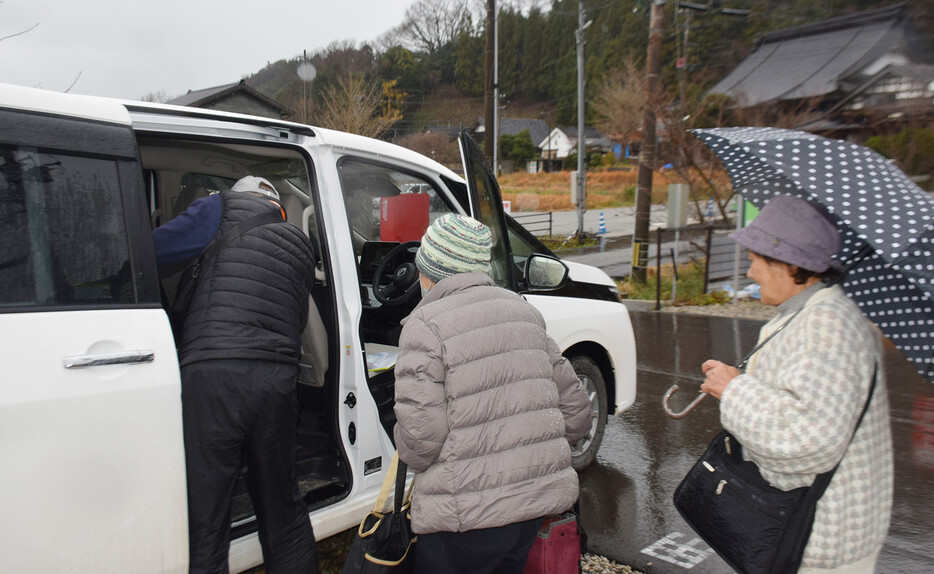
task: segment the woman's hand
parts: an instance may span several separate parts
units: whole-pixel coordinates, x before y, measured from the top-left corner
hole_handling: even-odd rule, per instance
[[[741,374],[741,371],[720,361],[714,360],[706,360],[702,366],[702,371],[705,375],[705,381],[701,386],[701,390],[713,396],[719,400],[727,386],[733,379]]]

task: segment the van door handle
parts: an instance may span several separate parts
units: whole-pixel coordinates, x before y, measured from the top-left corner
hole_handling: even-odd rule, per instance
[[[150,363],[154,362],[154,351],[150,350],[133,350],[131,351],[73,356],[64,358],[63,362],[66,369],[111,365],[135,364]]]

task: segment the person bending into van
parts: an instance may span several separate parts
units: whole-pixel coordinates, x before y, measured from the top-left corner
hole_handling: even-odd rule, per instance
[[[424,234],[416,259],[424,298],[404,321],[395,373],[395,441],[401,458],[415,473],[411,518],[418,541],[414,564],[416,573],[522,573],[543,516],[569,510],[578,498],[578,476],[571,466],[570,442],[584,438],[591,426],[590,401],[571,366],[547,333],[541,313],[519,295],[496,285],[489,276],[491,237],[488,227],[469,217],[452,214],[437,219]]]
[[[318,555],[307,509],[299,490],[294,463],[298,411],[296,383],[300,353],[300,337],[306,321],[309,290],[313,280],[313,252],[308,238],[296,227],[281,220],[248,229],[202,264],[183,324],[179,345],[189,505],[190,573],[228,573],[232,495],[241,467],[247,466],[245,480],[257,517],[266,572],[318,572]],[[159,267],[173,266],[199,256],[213,239],[234,229],[238,223],[268,212],[282,213],[277,191],[267,180],[249,175],[235,183],[231,190],[196,200],[180,215],[152,232]]]

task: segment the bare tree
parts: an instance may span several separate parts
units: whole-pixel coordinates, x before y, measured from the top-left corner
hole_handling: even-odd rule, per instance
[[[641,127],[646,95],[644,72],[638,68],[632,59],[627,59],[621,68],[609,73],[602,83],[598,86],[592,102],[592,108],[599,118],[596,127],[604,133],[616,135],[624,138],[629,134],[638,131]]]
[[[726,219],[728,206],[732,196],[731,185],[719,160],[692,132],[693,129],[736,125],[735,108],[732,101],[725,96],[708,94],[704,86],[709,84],[703,74],[695,74],[683,88],[683,100],[680,94],[662,93],[655,105],[658,120],[661,126],[660,153],[663,162],[670,163],[680,179],[689,185],[689,195],[695,206],[695,211],[701,221],[705,221],[707,199],[714,199],[720,214]]]
[[[4,36],[0,36],[0,42],[25,34],[35,29],[39,26],[38,22],[21,31],[10,34]],[[78,72],[74,79],[67,89],[64,90],[65,94],[71,91],[77,83],[83,72],[83,70]],[[41,84],[38,84],[34,87],[41,87]],[[0,4],[4,4],[2,0],[0,0]]]
[[[690,194],[702,222],[706,211],[700,204],[713,197],[719,212],[724,218],[728,217],[727,209],[732,198],[732,190],[721,163],[705,145],[691,133],[692,129],[736,125],[765,125],[794,129],[820,117],[820,99],[811,99],[759,108],[739,108],[726,96],[705,94],[698,83],[688,86],[688,97],[676,103],[670,100],[662,101],[658,107],[658,117],[664,128],[663,158],[672,164],[681,179],[690,185]]]
[[[319,126],[376,138],[384,135],[395,122],[401,119],[402,115],[398,108],[388,106],[384,101],[383,87],[378,84],[370,83],[360,74],[343,74],[338,78],[337,82],[326,90],[323,97],[320,113],[317,118]]]
[[[727,125],[734,119],[727,112],[731,110],[729,100],[723,97],[705,95],[703,79],[697,75],[685,89],[686,98],[682,101],[674,99],[673,95],[660,90],[652,101],[648,101],[644,71],[638,67],[632,59],[627,59],[619,69],[611,72],[597,89],[591,104],[598,117],[597,128],[618,140],[641,140],[643,111],[647,105],[654,109],[658,127],[660,163],[671,164],[681,180],[690,185],[690,197],[694,201],[702,220],[706,210],[700,209],[700,204],[712,196],[724,213],[730,197],[729,182],[722,175],[722,168],[713,155],[690,131],[695,128]]]
[[[664,138],[662,143],[663,157],[671,163],[679,178],[689,185],[689,196],[695,206],[695,212],[703,223],[706,211],[702,205],[709,198],[714,199],[720,213],[725,217],[728,202],[732,196],[728,179],[723,175],[723,167],[710,150],[692,134],[691,130],[702,125],[690,111],[702,107],[704,103],[693,102],[689,109],[679,108],[677,113],[670,113],[674,108],[666,110],[659,118],[664,126]],[[682,116],[685,111],[690,112]]]
[[[319,51],[312,56],[311,60],[321,75],[329,70],[339,70],[345,74],[366,72],[372,65],[374,57],[373,49],[365,44],[359,47],[354,40],[333,41],[324,49]]]
[[[140,101],[146,102],[159,103],[165,103],[170,99],[167,94],[165,89],[159,89],[159,90],[147,93],[147,94],[140,97]]]
[[[461,32],[468,30],[472,22],[467,0],[418,0],[406,9],[404,22],[392,32],[401,44],[411,49],[434,54],[443,47],[455,41]]]
[[[77,83],[83,73],[83,70],[80,70],[72,82],[68,87],[68,88],[64,90],[64,93],[69,93],[74,87]]]
[[[799,129],[816,120],[824,119],[826,113],[821,108],[824,97],[813,97],[775,103],[755,107],[736,109],[737,121],[742,125],[767,125],[773,127],[792,129]]]
[[[2,41],[18,36],[25,34],[33,30],[39,26],[38,22],[24,30],[3,36],[0,36],[0,41]],[[1,5],[4,2],[0,1],[0,2]]]
[[[420,132],[406,135],[396,139],[394,143],[420,153],[445,165],[458,165],[461,159],[456,140],[445,134]]]
[[[501,0],[498,2],[500,9],[511,8],[517,12],[527,15],[533,10],[537,10],[541,12],[545,11],[550,3],[543,0]]]
[[[381,54],[386,52],[391,48],[402,43],[396,38],[399,34],[401,25],[383,33],[369,43],[377,53]]]
[[[4,36],[0,37],[0,41],[6,40],[26,33],[33,30],[38,27],[39,23],[37,23],[32,26],[24,30]]]

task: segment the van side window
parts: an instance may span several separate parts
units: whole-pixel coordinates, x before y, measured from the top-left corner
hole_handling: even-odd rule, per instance
[[[344,201],[352,234],[355,252],[359,257],[364,242],[403,242],[420,240],[428,226],[437,218],[454,211],[444,198],[426,178],[383,165],[350,159],[343,159],[339,166]]]
[[[112,160],[59,153],[49,153],[33,147],[2,145],[0,149],[0,249],[0,308],[31,306],[93,306],[118,303],[133,303],[137,300],[132,279],[126,226],[117,163]]]

